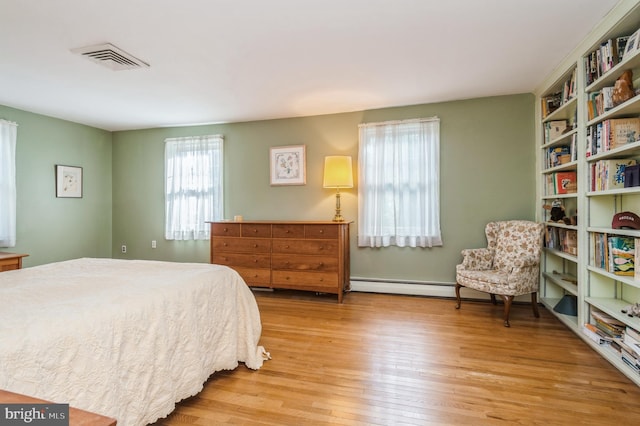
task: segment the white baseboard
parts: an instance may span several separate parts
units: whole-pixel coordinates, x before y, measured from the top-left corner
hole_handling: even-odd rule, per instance
[[[455,298],[455,283],[437,282],[399,281],[369,280],[362,278],[351,278],[351,291],[356,292],[366,292],[392,294],[413,295],[434,297]],[[461,290],[461,298],[467,299],[490,300],[489,294],[462,287]],[[525,295],[515,298],[516,301],[525,301],[530,302],[530,296]]]

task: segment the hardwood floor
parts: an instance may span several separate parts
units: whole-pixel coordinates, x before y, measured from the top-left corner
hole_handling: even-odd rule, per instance
[[[640,418],[640,388],[615,369],[541,306],[541,319],[534,318],[529,304],[514,304],[511,314],[511,329],[502,326],[502,305],[464,301],[460,310],[454,309],[454,300],[406,296],[353,293],[346,295],[343,304],[336,304],[336,297],[283,291],[273,293],[255,292],[263,324],[262,343],[273,357],[258,371],[249,370],[243,364],[233,371],[215,373],[209,380],[201,393],[180,403],[170,417],[158,421],[156,425],[206,425],[229,424],[275,425],[328,424],[361,425],[472,425],[495,424],[597,425],[636,424]]]

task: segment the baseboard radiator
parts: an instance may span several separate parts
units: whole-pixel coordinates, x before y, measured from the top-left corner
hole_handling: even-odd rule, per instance
[[[418,281],[398,280],[380,279],[357,277],[351,277],[350,281],[351,285],[351,291],[356,292],[364,292],[423,296],[449,298],[455,298],[455,283],[451,282],[436,282]],[[465,299],[490,300],[489,294],[463,287],[461,289],[461,298]],[[521,301],[530,302],[530,295],[515,297],[515,301]]]

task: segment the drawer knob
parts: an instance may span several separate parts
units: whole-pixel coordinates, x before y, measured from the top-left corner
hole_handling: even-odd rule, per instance
[[[284,278],[287,280],[289,280],[290,279],[288,275],[287,277]]]
[[[254,244],[253,247],[256,248],[259,246],[256,244]]]
[[[325,263],[321,262],[319,264],[320,267],[324,266],[324,264]]]
[[[228,228],[224,228],[223,230],[224,232],[228,232]]]
[[[323,232],[325,231],[321,229],[319,232],[321,234],[325,233]]]
[[[320,282],[323,282],[325,280],[322,278],[320,278]]]
[[[287,234],[290,233],[290,230],[287,229],[286,232]]]
[[[257,263],[258,261],[258,259],[254,259],[254,263]]]
[[[223,242],[223,246],[226,247],[229,245],[225,242],[224,244]]]
[[[254,229],[253,232],[256,233],[259,231],[256,229]]]
[[[286,245],[285,248],[288,249],[291,247],[288,245]]]

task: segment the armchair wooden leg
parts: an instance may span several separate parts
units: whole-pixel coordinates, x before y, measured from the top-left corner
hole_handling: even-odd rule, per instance
[[[500,295],[504,302],[504,326],[506,327],[510,327],[509,319],[510,309],[514,296]]]
[[[490,294],[491,303],[494,305],[497,305],[496,296],[495,294]]]
[[[537,318],[541,317],[540,316],[538,308],[537,297],[537,292],[533,292],[532,294],[531,292],[531,299],[534,316]]]
[[[461,305],[460,289],[461,285],[456,282],[455,290],[456,298],[456,309],[459,309]]]

